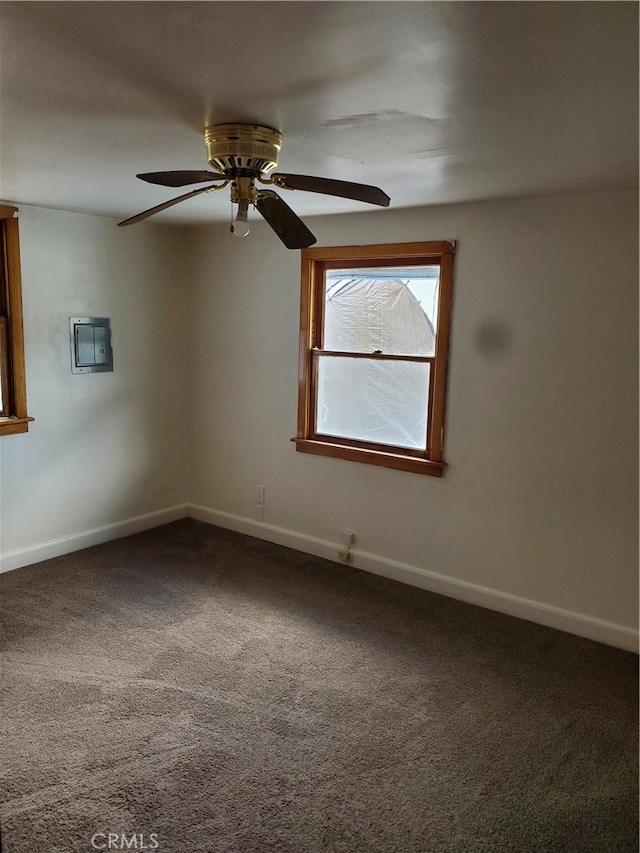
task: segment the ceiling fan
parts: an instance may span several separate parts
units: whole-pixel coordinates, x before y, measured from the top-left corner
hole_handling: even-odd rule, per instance
[[[223,189],[230,185],[231,204],[237,204],[237,211],[230,230],[236,236],[246,236],[249,232],[248,213],[249,205],[253,205],[289,249],[305,248],[315,243],[316,238],[297,215],[273,189],[257,188],[255,182],[287,190],[299,190],[356,200],[385,207],[390,203],[389,197],[377,187],[345,181],[295,174],[275,173],[283,136],[276,130],[258,125],[236,124],[223,124],[204,127],[204,138],[210,165],[219,171],[170,171],[137,174],[137,178],[171,188],[206,182],[208,186],[193,190],[118,223],[122,226],[133,224],[183,201],[201,194]]]

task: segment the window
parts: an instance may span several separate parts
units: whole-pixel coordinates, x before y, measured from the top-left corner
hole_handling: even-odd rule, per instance
[[[27,432],[29,423],[34,419],[27,416],[25,371],[22,314],[19,236],[16,208],[0,205],[0,435]]]
[[[415,243],[304,249],[302,255],[301,321],[298,418],[296,450],[441,477],[444,468],[443,451],[445,394],[452,286],[454,244],[447,242]]]

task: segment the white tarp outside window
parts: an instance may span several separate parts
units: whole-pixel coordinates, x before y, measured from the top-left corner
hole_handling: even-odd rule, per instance
[[[395,355],[434,356],[439,266],[396,270],[344,270],[327,273],[323,350],[369,354],[377,351]],[[331,356],[318,354],[317,433],[415,449],[426,449],[429,379],[430,363]]]

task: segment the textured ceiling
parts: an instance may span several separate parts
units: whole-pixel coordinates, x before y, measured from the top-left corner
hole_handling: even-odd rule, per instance
[[[394,207],[638,185],[638,6],[632,2],[93,2],[9,2],[0,2],[0,195],[3,200],[124,218],[182,193],[137,181],[136,172],[208,167],[202,133],[204,124],[237,121],[265,124],[283,131],[284,140],[278,170],[376,184],[389,193]],[[230,207],[227,191],[187,201],[158,216],[158,221],[199,222],[227,220]],[[302,216],[369,209],[367,205],[307,193],[282,191],[287,202]]]

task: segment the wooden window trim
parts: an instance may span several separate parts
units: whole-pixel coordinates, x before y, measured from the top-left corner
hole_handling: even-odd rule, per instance
[[[32,419],[27,413],[26,376],[24,346],[19,231],[17,216],[17,208],[0,204],[0,238],[3,242],[1,255],[4,265],[3,276],[4,284],[0,302],[0,312],[3,318],[2,331],[5,357],[1,359],[0,368],[2,372],[3,387],[6,391],[6,409],[0,417],[0,436],[27,432]]]
[[[10,415],[9,395],[8,390],[11,386],[10,383],[9,366],[8,351],[8,318],[4,314],[4,308],[0,306],[0,389],[3,389],[0,395],[0,421]]]
[[[444,426],[450,321],[452,297],[454,243],[441,241],[338,247],[314,247],[301,252],[301,290],[297,435],[292,439],[297,451],[361,462],[389,468],[441,477],[446,464],[443,459]],[[352,268],[372,266],[372,261],[381,266],[399,266],[439,264],[440,273],[435,355],[431,357],[333,352],[322,349],[325,271],[346,266]],[[314,431],[317,388],[315,368],[319,352],[324,358],[331,356],[426,362],[431,366],[429,379],[427,448],[423,451],[392,447],[320,434]]]

